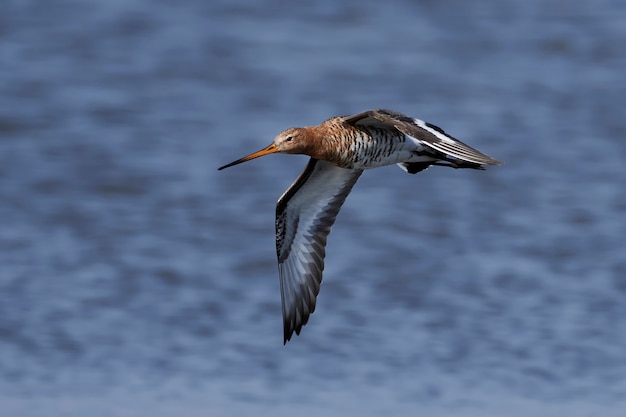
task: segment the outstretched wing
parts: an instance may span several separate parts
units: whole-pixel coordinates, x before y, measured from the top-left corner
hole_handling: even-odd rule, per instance
[[[309,315],[313,313],[321,284],[327,236],[345,199],[361,174],[361,170],[342,169],[331,163],[311,158],[304,171],[278,200],[276,210],[276,241],[280,281],[284,330],[284,344],[290,339],[294,331],[299,334],[302,327],[307,323]]]
[[[443,129],[419,119],[414,119],[400,113],[388,110],[380,109],[376,109],[343,118],[345,122],[357,126],[374,126],[380,128],[394,128],[401,132],[413,140],[420,144],[457,159],[477,164],[500,165],[500,162],[486,155],[453,137],[447,134]]]

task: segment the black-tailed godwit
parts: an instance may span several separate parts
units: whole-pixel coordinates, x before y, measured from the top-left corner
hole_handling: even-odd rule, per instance
[[[350,191],[364,170],[397,163],[404,171],[413,174],[424,170],[432,165],[459,168],[484,169],[484,165],[499,165],[500,162],[478,151],[449,135],[435,125],[392,111],[379,109],[348,116],[334,117],[314,127],[290,128],[278,134],[271,144],[265,148],[219,168],[220,170],[262,156],[276,153],[305,154],[311,157],[306,168],[278,200],[276,208],[276,245],[279,270],[285,345],[295,331],[298,335],[314,310],[321,283],[327,237],[341,207]]]

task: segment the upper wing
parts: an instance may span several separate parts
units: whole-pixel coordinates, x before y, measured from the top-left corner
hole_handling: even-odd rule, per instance
[[[327,162],[311,158],[305,170],[278,200],[276,210],[276,242],[280,281],[284,330],[284,343],[290,339],[294,330],[298,335],[302,327],[307,323],[309,315],[313,313],[321,284],[327,236],[345,199],[361,174],[361,170],[344,169]]]
[[[397,112],[381,109],[364,112],[344,118],[345,122],[357,126],[375,126],[381,128],[394,128],[423,145],[447,155],[461,160],[478,164],[483,164],[498,165],[502,163],[486,155],[444,132],[441,128],[419,119],[414,119]]]

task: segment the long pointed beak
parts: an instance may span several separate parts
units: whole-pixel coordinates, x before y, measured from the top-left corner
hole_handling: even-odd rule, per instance
[[[235,161],[218,168],[220,170],[242,163],[259,157],[279,152],[279,150],[273,142],[267,147],[256,152],[239,159]]]

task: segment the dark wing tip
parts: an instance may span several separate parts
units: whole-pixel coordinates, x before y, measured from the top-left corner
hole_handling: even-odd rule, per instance
[[[492,160],[491,165],[504,165],[504,162],[497,160],[493,158],[491,158]]]
[[[290,341],[292,337],[294,332],[299,336],[303,324],[299,324],[301,325],[295,327],[291,325],[291,324],[286,318],[284,321],[284,344],[285,346],[288,341]]]
[[[476,155],[472,155],[477,159],[473,162],[469,162],[478,164],[482,166],[482,170],[487,168],[485,167],[490,165],[495,166],[502,165],[502,162],[482,153],[477,151],[479,153]]]
[[[293,329],[291,328],[289,323],[285,317],[284,318],[283,322],[284,338],[284,343],[282,344],[286,345],[287,342],[290,341],[293,333]]]
[[[294,332],[298,337],[302,329],[308,322],[310,315],[314,313],[315,309],[315,298],[311,304],[306,304],[306,300],[302,302],[299,307],[295,305],[294,310],[283,314],[284,346],[289,341],[290,341]]]
[[[504,164],[502,162],[482,153],[483,152],[479,152],[480,154],[484,159],[481,163],[483,164],[490,165],[496,165],[496,166]]]

